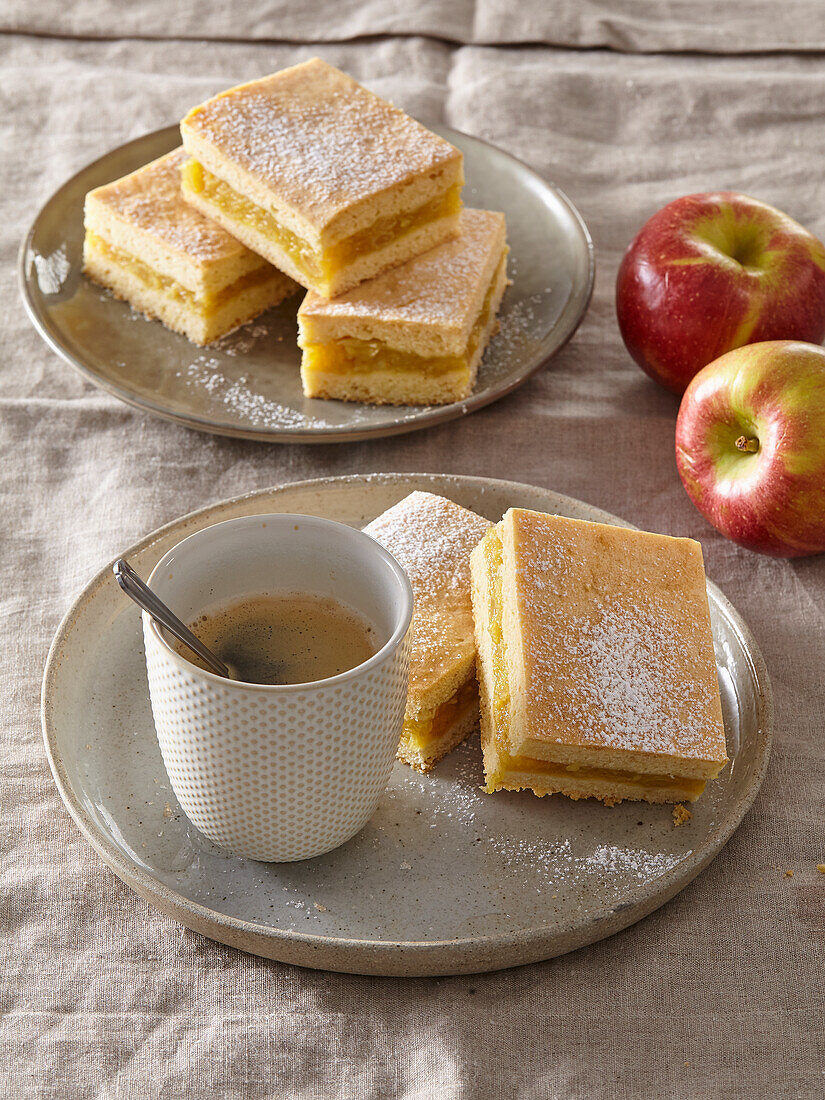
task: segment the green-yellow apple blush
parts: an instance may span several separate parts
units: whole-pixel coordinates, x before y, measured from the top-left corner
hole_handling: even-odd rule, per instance
[[[782,557],[795,557],[825,552],[825,348],[797,341],[781,340],[747,345],[726,353],[702,369],[691,381],[682,399],[676,427],[676,460],[682,482],[698,510],[726,537],[755,551]]]

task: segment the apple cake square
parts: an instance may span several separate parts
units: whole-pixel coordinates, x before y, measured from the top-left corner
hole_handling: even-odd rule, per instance
[[[85,198],[83,268],[86,275],[141,311],[199,345],[208,344],[296,292],[298,288],[292,280],[183,201],[179,173],[188,156],[179,148],[126,176],[89,192]]]
[[[181,124],[183,143],[192,158],[182,175],[185,199],[252,249],[321,297],[331,298],[457,234],[464,161],[459,150],[340,71],[317,58],[219,94],[189,112]]]
[[[479,717],[478,690],[475,671],[476,654],[470,596],[469,554],[490,526],[490,521],[448,499],[417,490],[365,526],[365,532],[373,536],[399,561],[410,579],[414,595],[410,675],[407,704],[398,758],[424,773],[477,728]]]
[[[726,746],[701,548],[696,541],[511,508],[471,554],[472,597],[479,662],[482,749],[488,791],[529,789],[538,795],[560,792],[574,799],[594,797],[610,805],[628,799],[664,802],[694,801],[726,763]]]
[[[502,213],[466,209],[461,213],[461,235],[330,301],[310,292],[300,306],[298,315],[304,392],[306,396],[379,404],[443,404],[459,400],[471,394],[484,351],[497,324],[496,317],[507,282],[506,265],[505,217]]]

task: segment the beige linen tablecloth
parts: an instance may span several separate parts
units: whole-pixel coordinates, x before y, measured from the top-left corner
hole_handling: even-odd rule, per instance
[[[680,488],[672,453],[676,401],[634,367],[617,336],[612,300],[616,264],[630,236],[653,210],[678,194],[722,186],[742,189],[773,202],[825,236],[825,8],[816,0],[546,2],[342,0],[338,3],[121,3],[8,0],[0,7],[2,371],[0,377],[3,656],[0,737],[0,929],[0,1095],[5,1098],[457,1098],[818,1097],[825,1095],[824,989],[825,889],[825,764],[825,560],[778,562],[739,550],[708,528]],[[117,552],[159,524],[223,496],[302,477],[376,470],[445,471],[527,480],[585,499],[647,528],[702,539],[710,575],[747,618],[768,661],[778,705],[775,750],[765,786],[741,829],[703,875],[666,907],[611,940],[544,964],[478,977],[429,980],[372,979],[303,970],[254,958],[202,939],[152,910],[111,874],[74,828],[51,780],[41,741],[38,702],[42,666],[54,628],[82,585]],[[19,241],[40,204],[70,174],[114,145],[175,120],[205,95],[318,53],[418,115],[481,135],[529,162],[571,194],[594,233],[599,271],[593,305],[576,338],[550,366],[513,396],[475,415],[430,431],[370,443],[306,448],[236,442],[197,434],[134,412],[82,380],[53,355],[32,331],[19,300],[14,268]]]

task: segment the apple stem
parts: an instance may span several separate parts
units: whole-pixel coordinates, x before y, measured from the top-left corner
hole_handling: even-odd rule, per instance
[[[754,453],[758,451],[759,447],[759,440],[755,438],[749,438],[743,435],[735,439],[735,445],[738,450],[743,452]]]

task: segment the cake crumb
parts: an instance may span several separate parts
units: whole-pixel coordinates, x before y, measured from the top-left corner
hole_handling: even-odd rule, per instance
[[[821,873],[821,874],[825,874],[825,863],[818,863],[817,866],[817,871]]]
[[[163,816],[167,818],[171,818],[175,812],[168,801],[165,805],[163,812]]]
[[[794,873],[793,869],[789,869],[784,871],[785,877],[793,877]]]
[[[313,904],[315,909],[320,912],[326,912],[328,908],[320,903],[314,902]]]
[[[683,804],[679,803],[673,806],[672,813],[674,826],[677,827],[687,823],[692,817],[692,811],[688,810]]]

